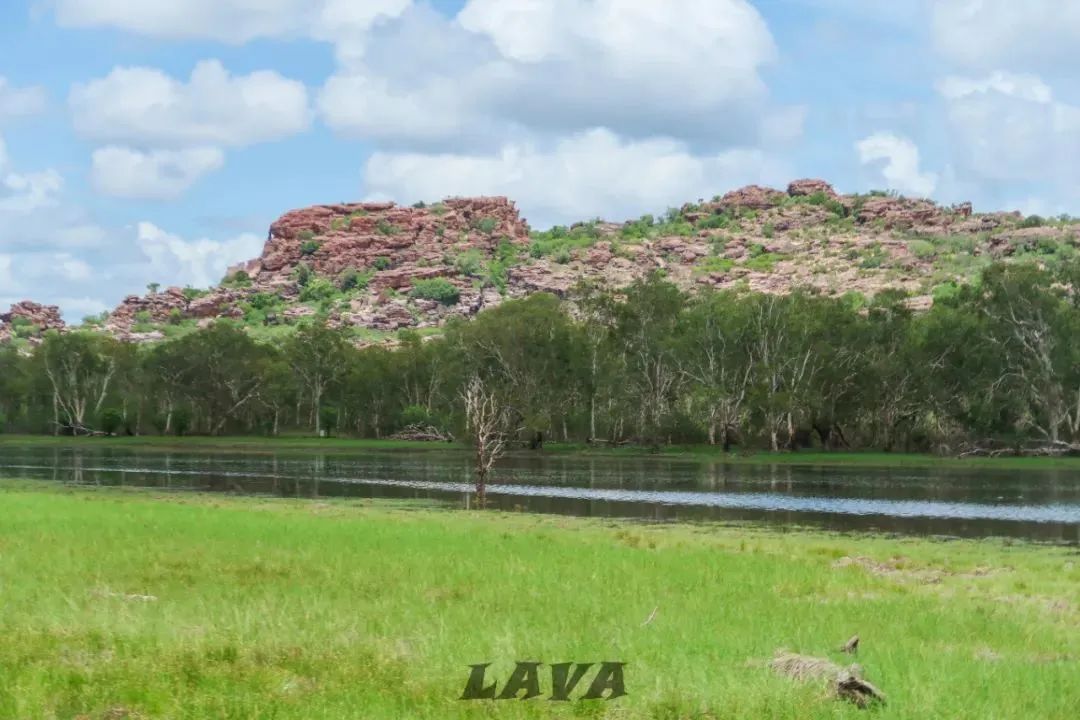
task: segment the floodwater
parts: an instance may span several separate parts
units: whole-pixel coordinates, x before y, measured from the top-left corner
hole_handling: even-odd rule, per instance
[[[961,537],[1011,537],[1080,545],[1080,471],[907,468],[858,468],[838,466],[753,466],[659,458],[583,458],[521,453],[501,459],[487,493],[490,508],[595,517],[618,517],[667,522],[721,521],[756,522],[791,528],[814,527],[835,530]],[[271,455],[202,451],[163,451],[122,448],[34,448],[0,447],[0,477],[40,479],[78,484],[117,485],[308,498],[332,497],[422,499],[461,508],[472,504],[470,458],[464,453],[436,451],[388,451],[325,455],[317,452]]]

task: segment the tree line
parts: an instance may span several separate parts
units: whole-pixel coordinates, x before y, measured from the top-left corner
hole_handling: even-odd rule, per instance
[[[1068,452],[1080,449],[1080,292],[1080,263],[1053,270],[1025,264],[997,264],[924,312],[912,312],[899,292],[828,297],[803,290],[780,296],[733,289],[687,294],[657,275],[616,293],[581,285],[561,299],[545,293],[508,301],[473,318],[449,321],[438,338],[402,331],[398,346],[354,348],[344,333],[313,321],[279,344],[258,343],[233,321],[221,320],[182,337],[150,345],[129,345],[92,332],[51,333],[28,354],[14,346],[0,347],[0,428],[8,432],[140,434],[277,434],[291,431],[379,438],[423,428],[443,437],[468,437],[469,407],[488,407],[493,440],[537,446],[553,440],[613,444],[708,443],[731,448],[794,449],[811,447],[946,452]]]

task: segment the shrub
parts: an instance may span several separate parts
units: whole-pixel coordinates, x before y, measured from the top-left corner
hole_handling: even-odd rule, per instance
[[[425,209],[427,204],[423,201],[418,201],[411,206],[415,209]]]
[[[775,234],[775,226],[771,223],[766,223],[763,228],[763,234],[765,238],[769,239],[773,239]]]
[[[300,263],[294,270],[293,274],[296,281],[299,286],[303,287],[309,283],[313,275],[313,272],[310,266],[305,263]]]
[[[321,243],[315,240],[307,240],[302,243],[300,247],[301,256],[309,256],[314,254],[321,247]]]
[[[124,415],[120,410],[113,408],[107,408],[100,412],[99,421],[100,430],[108,435],[114,435],[124,425]]]
[[[313,240],[315,237],[315,231],[308,229],[302,231],[298,233],[297,238],[303,242],[307,242]]]
[[[390,236],[398,234],[401,230],[383,218],[377,222],[376,228],[379,233],[385,235]]]
[[[734,261],[728,258],[718,257],[709,257],[703,259],[697,263],[695,270],[701,273],[725,273],[730,271],[735,265]]]
[[[918,258],[927,259],[937,256],[937,247],[931,242],[924,240],[912,240],[909,245],[910,252]]]
[[[559,264],[568,264],[573,260],[570,250],[566,248],[562,248],[556,252],[552,259]]]
[[[776,263],[783,259],[780,255],[766,252],[752,257],[744,263],[744,267],[756,271],[763,272],[767,272],[772,270]]]
[[[222,284],[228,287],[249,287],[252,283],[251,279],[248,273],[243,270],[239,270],[224,279]]]
[[[862,256],[860,263],[860,267],[864,269],[873,269],[881,267],[888,258],[887,253],[879,246],[870,248],[866,254]]]
[[[374,273],[370,270],[362,273],[352,268],[348,268],[340,275],[338,286],[344,292],[348,292],[356,290],[363,290],[367,288]]]
[[[299,296],[300,302],[320,302],[331,299],[338,294],[338,290],[330,281],[325,278],[319,277],[314,277],[304,287]]]
[[[470,277],[481,277],[483,265],[483,256],[477,249],[471,249],[455,257],[454,266],[460,273]]]
[[[1029,228],[1042,227],[1046,222],[1044,218],[1038,215],[1030,215],[1019,223],[1019,228]]]
[[[390,258],[386,257],[378,257],[373,261],[372,265],[376,271],[380,271],[385,270],[390,268],[392,264]]]
[[[498,226],[498,222],[495,218],[485,217],[478,221],[475,226],[480,232],[489,235],[494,232]]]
[[[434,300],[447,305],[452,305],[457,303],[460,297],[460,290],[445,278],[437,278],[416,280],[410,293],[412,297],[420,299]]]

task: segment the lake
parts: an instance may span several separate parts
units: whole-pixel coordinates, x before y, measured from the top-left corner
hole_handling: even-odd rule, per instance
[[[756,522],[788,527],[961,537],[1011,537],[1066,544],[1080,544],[1080,470],[1005,470],[774,465],[755,466],[661,458],[575,457],[520,453],[501,459],[488,492],[489,506],[506,510],[671,522],[718,521]],[[38,479],[90,485],[116,485],[309,498],[332,497],[422,499],[462,508],[472,503],[470,458],[467,453],[438,451],[387,451],[324,455],[314,452],[271,455],[200,451],[164,451],[123,448],[25,448],[0,446],[0,477]]]

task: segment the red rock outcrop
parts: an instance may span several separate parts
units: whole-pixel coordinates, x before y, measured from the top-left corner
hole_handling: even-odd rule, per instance
[[[14,336],[18,326],[33,328],[33,334],[38,335],[50,330],[64,331],[67,326],[61,316],[59,306],[48,306],[26,300],[12,305],[7,313],[0,314],[0,340],[5,340]]]
[[[716,204],[721,209],[743,208],[755,210],[767,210],[780,204],[784,197],[784,193],[774,189],[756,185],[752,185],[729,192],[720,198]]]
[[[288,212],[272,224],[261,256],[230,267],[226,283],[201,293],[175,288],[125,299],[105,323],[105,330],[131,342],[161,339],[165,324],[181,322],[203,326],[222,316],[289,325],[320,315],[333,326],[360,327],[382,332],[439,326],[452,316],[469,316],[506,300],[542,291],[564,296],[582,279],[620,289],[658,269],[680,287],[744,287],[774,294],[805,286],[830,294],[854,291],[870,295],[888,287],[916,294],[912,306],[926,307],[934,282],[941,282],[942,268],[934,265],[937,246],[948,236],[969,236],[973,255],[1004,257],[1031,251],[1046,242],[1077,244],[1074,227],[1023,227],[1019,213],[975,214],[969,203],[945,208],[927,200],[881,195],[840,195],[824,180],[805,179],[793,181],[784,191],[752,184],[709,201],[690,204],[649,227],[600,221],[575,225],[562,234],[540,237],[532,253],[529,228],[506,198],[453,198],[428,206],[401,207],[393,203],[353,203],[317,206]],[[411,293],[419,281],[443,278],[457,289],[458,299],[449,305]],[[63,327],[57,310],[23,303],[17,314],[44,328]],[[0,315],[0,338],[11,334],[10,320]],[[350,289],[342,284],[349,269],[358,273]]]
[[[360,270],[384,261],[396,268],[442,264],[448,251],[463,252],[472,249],[491,251],[502,241],[523,245],[529,241],[529,230],[513,203],[503,197],[467,199],[455,198],[429,206],[407,208],[390,203],[364,203],[320,206],[289,212],[273,224],[259,263],[250,265],[245,271],[256,280],[269,273],[289,273],[303,261],[318,273],[333,277],[350,268]]]
[[[832,186],[824,180],[816,179],[802,179],[791,182],[787,189],[788,195],[794,197],[803,197],[815,195],[821,193],[830,198],[838,198],[837,194]]]

